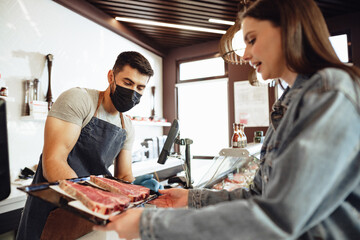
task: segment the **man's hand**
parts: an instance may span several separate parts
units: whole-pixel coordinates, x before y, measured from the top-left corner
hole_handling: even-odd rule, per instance
[[[155,192],[158,192],[160,188],[161,189],[165,189],[164,188],[156,179],[155,181],[153,174],[147,174],[142,176],[136,177],[135,182],[134,180],[133,184],[140,185],[146,187]]]
[[[110,217],[110,223],[109,223],[105,226],[95,226],[94,225],[93,230],[105,231],[116,231],[120,239],[136,239],[140,237],[140,232],[139,228],[141,215],[143,211],[143,208],[135,208],[127,210],[123,213]]]
[[[163,194],[157,198],[149,203],[156,205],[157,207],[170,208],[177,208],[184,207],[188,206],[188,190],[184,189],[176,188],[171,188],[173,189],[163,190],[159,190],[159,194]]]

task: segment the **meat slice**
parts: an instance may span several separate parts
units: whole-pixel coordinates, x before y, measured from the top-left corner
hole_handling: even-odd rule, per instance
[[[118,194],[104,191],[90,186],[86,186],[82,185],[66,180],[62,180],[59,185],[61,189],[81,202],[88,208],[93,211],[99,213],[107,215],[115,212],[124,210],[128,206],[130,202],[129,198],[123,195]]]
[[[142,186],[132,184],[128,184],[117,181],[112,179],[94,176],[92,174],[90,177],[90,181],[103,188],[111,192],[116,193],[124,194],[130,198],[132,202],[143,200],[147,198],[150,194],[150,189]]]
[[[229,181],[228,182],[241,184],[246,183],[246,176],[244,174],[240,173],[237,173],[233,174],[231,178],[226,178],[225,181]]]

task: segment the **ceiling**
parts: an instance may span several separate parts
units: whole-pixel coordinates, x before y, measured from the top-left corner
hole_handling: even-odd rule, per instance
[[[234,21],[236,17],[237,7],[239,0],[84,0],[111,17],[123,17],[138,18],[169,23],[181,24],[223,30],[227,30],[229,25],[210,23],[208,18],[215,18],[225,20]],[[213,40],[219,40],[222,35],[220,34],[200,32],[169,28],[121,22],[127,27],[138,34],[150,39],[162,49],[168,50]],[[326,18],[330,18],[336,16],[354,12],[360,11],[360,7],[357,0],[315,0]]]

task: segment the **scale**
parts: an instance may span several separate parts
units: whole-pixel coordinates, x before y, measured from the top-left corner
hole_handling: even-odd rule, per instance
[[[193,142],[194,141],[188,138],[182,139],[179,138],[179,123],[177,119],[174,119],[174,120],[169,131],[168,136],[164,144],[164,146],[159,156],[158,163],[163,164],[165,163],[170,154],[170,152],[171,148],[174,143],[183,146],[185,145],[185,169],[186,177],[173,177],[168,180],[168,184],[174,183],[178,183],[185,187],[184,188],[188,189],[192,188],[191,173],[191,161],[190,146]]]

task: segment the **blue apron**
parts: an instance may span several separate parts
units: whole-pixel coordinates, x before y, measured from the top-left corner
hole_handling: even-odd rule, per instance
[[[124,122],[122,113],[120,113],[122,128],[95,117],[99,107],[102,102],[104,96],[104,92],[100,92],[96,112],[90,121],[81,131],[79,138],[71,152],[69,154],[67,161],[69,165],[76,173],[80,177],[92,175],[107,174],[111,175],[108,168],[113,162],[119,153],[123,146],[126,138],[126,132],[124,128]],[[18,230],[17,239],[40,239],[41,235],[50,212],[57,208],[53,205],[38,198],[29,195],[27,199]],[[42,160],[42,155],[41,155],[36,173],[34,177],[33,184],[48,181],[43,177]]]

